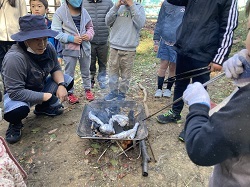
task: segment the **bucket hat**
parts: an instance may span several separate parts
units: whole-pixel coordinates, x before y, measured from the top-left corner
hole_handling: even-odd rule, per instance
[[[47,26],[45,23],[45,19],[43,16],[39,15],[34,15],[30,14],[19,18],[19,22],[20,30],[18,33],[11,35],[11,37],[14,41],[18,41],[19,42],[24,41],[30,39],[45,37],[54,37],[59,33],[57,32],[47,28]]]

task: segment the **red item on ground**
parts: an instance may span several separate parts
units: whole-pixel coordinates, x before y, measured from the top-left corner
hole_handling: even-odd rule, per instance
[[[69,102],[70,104],[74,104],[79,103],[79,99],[73,94],[69,94],[68,97]]]
[[[90,101],[92,101],[96,98],[94,98],[94,94],[89,90],[86,90],[85,92],[86,96],[86,99]]]

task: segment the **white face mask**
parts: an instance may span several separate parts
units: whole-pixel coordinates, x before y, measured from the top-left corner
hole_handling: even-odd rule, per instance
[[[36,54],[33,49],[28,46],[27,51],[33,54]]]
[[[26,44],[28,47],[27,46],[27,51],[33,54],[38,54],[36,53],[35,52],[31,47],[30,48],[27,42]],[[46,48],[46,46],[44,49],[45,52]]]

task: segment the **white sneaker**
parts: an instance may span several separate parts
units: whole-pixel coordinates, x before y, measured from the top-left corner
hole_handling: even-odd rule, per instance
[[[155,95],[156,98],[158,98],[162,97],[162,93],[163,94],[161,89],[157,89]]]
[[[163,97],[171,97],[172,92],[168,89],[166,89],[163,93]]]

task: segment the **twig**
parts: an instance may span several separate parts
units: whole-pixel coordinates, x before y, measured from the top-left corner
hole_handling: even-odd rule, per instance
[[[147,92],[145,87],[143,87],[139,82],[138,84],[139,88],[143,91],[144,96],[143,103],[145,110],[146,117],[147,116],[149,116],[149,112],[148,107],[146,103],[147,99]]]
[[[128,156],[121,146],[118,142],[119,141],[115,141],[118,146],[122,151],[123,155],[124,154],[127,158]]]
[[[112,141],[108,146],[99,157],[97,161],[98,163],[99,161],[103,155],[104,155],[107,150],[112,144]]]

